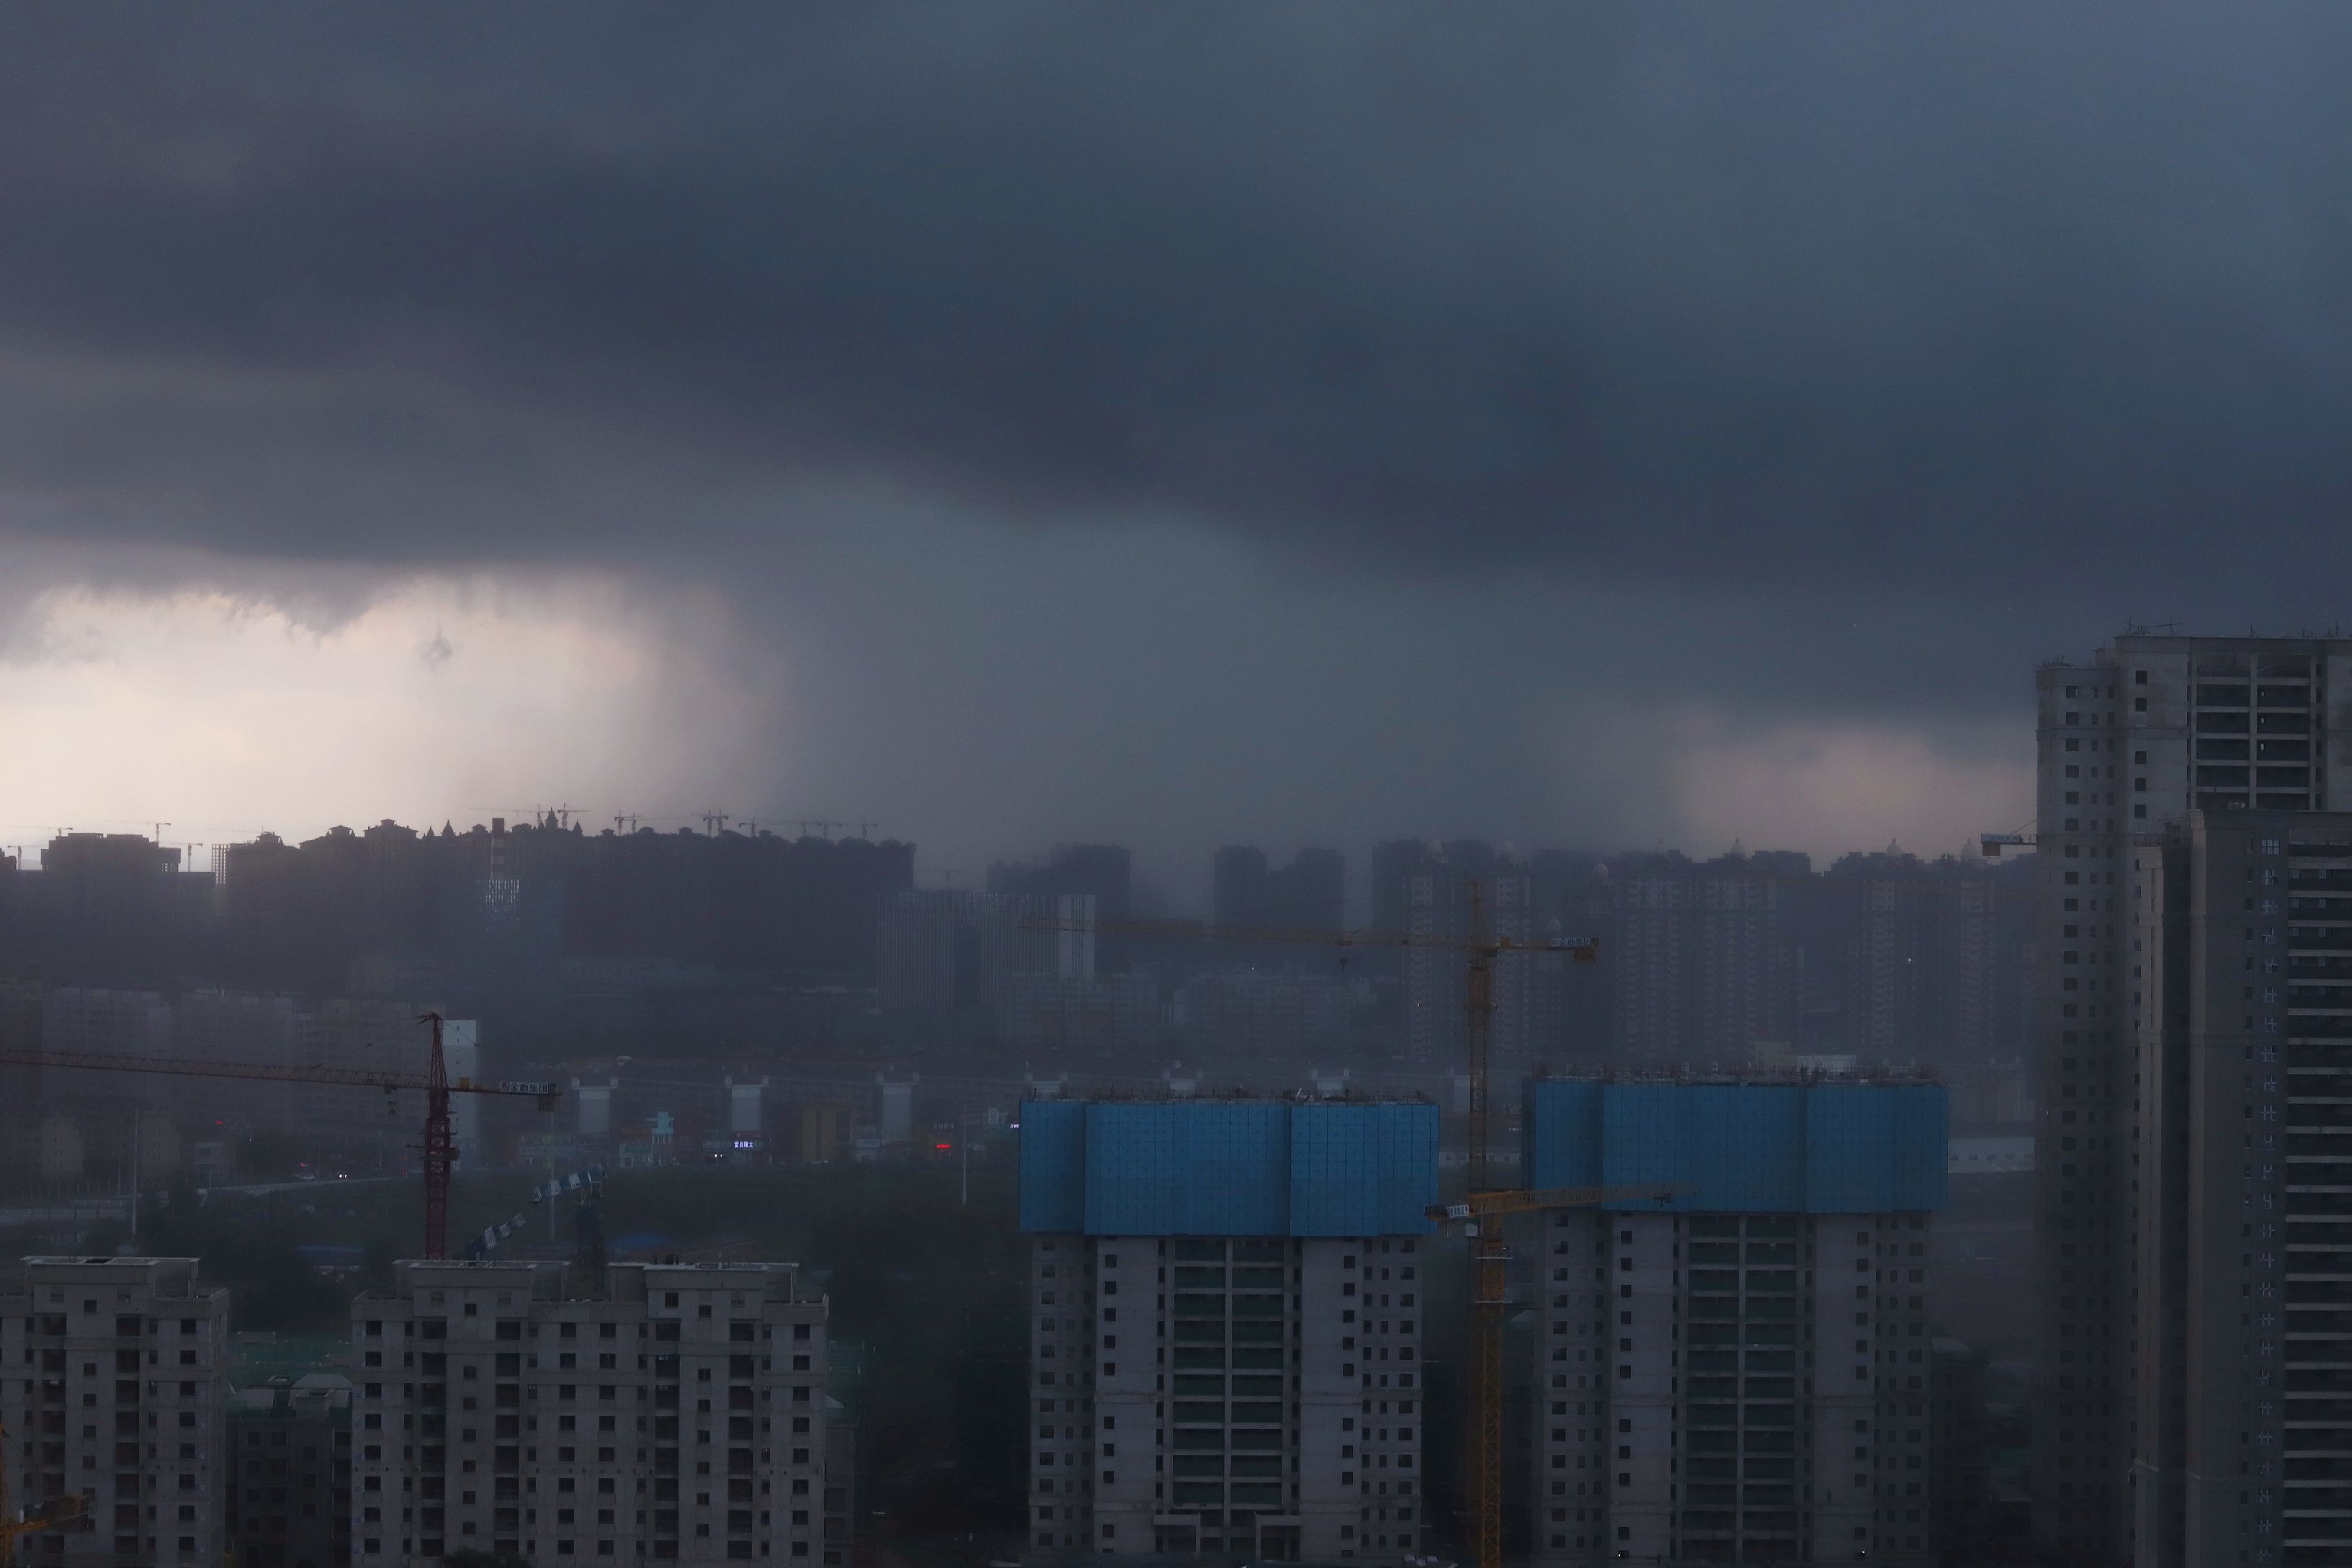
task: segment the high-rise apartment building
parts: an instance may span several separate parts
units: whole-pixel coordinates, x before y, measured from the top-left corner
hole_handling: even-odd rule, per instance
[[[1659,1197],[1542,1215],[1531,1260],[1535,1329],[1532,1538],[1538,1563],[1580,1568],[1618,1562],[1927,1564],[1930,1555],[1932,1354],[1927,1327],[1927,1217],[1945,1204],[1947,1108],[1942,1089],[1924,1082],[1543,1081],[1528,1084],[1523,1124],[1528,1186],[1655,1185]]]
[[[351,1382],[339,1375],[311,1373],[298,1379],[280,1377],[235,1392],[228,1407],[226,1427],[230,1468],[226,1496],[226,1535],[233,1561],[242,1568],[327,1568],[351,1562]]]
[[[2148,1413],[2137,1409],[2142,1313],[2161,1281],[2138,1279],[2134,1236],[2144,1225],[2142,1096],[2152,1061],[2163,1054],[2160,1017],[2135,1000],[2150,964],[2132,912],[2148,908],[2159,858],[2140,857],[2137,843],[2198,808],[2211,812],[2341,810],[2352,783],[2352,724],[2330,696],[2352,688],[2352,640],[2122,635],[2084,664],[2052,663],[2036,671],[2038,903],[2034,1018],[2038,1110],[2032,1497],[2036,1542],[2050,1556],[2096,1565],[2133,1561],[2135,1547],[2134,1444]]]
[[[593,1291],[562,1262],[400,1262],[392,1290],[361,1295],[352,1306],[355,1369],[352,1561],[362,1568],[395,1568],[469,1550],[552,1561],[822,1562],[826,1300],[799,1293],[792,1264],[611,1265]]]
[[[1031,1102],[1022,1107],[1021,1225],[1033,1238],[1032,1529],[1035,1547],[1116,1553],[1171,1552],[1265,1559],[1393,1558],[1422,1544],[1427,1521],[1421,1460],[1427,1394],[1421,1349],[1429,1225],[1423,1209],[1436,1197],[1438,1110],[1426,1103],[1196,1101],[1134,1103]]]
[[[4,1454],[13,1500],[27,1505],[86,1491],[93,1495],[88,1521],[37,1536],[37,1560],[100,1568],[206,1568],[222,1561],[225,1493],[231,1478],[224,1437],[228,1292],[203,1282],[194,1259],[34,1257],[0,1276],[0,1358],[11,1374],[0,1382],[0,1420],[9,1435]]]
[[[2138,1018],[2137,1388],[2134,1465],[2136,1561],[2148,1568],[2314,1568],[2352,1561],[2352,1400],[2346,1397],[2345,1348],[2352,1340],[2352,1191],[2343,1177],[2352,1155],[2352,814],[2225,810],[2193,812],[2137,854],[2132,985]]]

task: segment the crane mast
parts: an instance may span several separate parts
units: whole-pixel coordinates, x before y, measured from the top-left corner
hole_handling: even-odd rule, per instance
[[[418,1020],[429,1025],[431,1035],[426,1090],[427,1108],[422,1155],[425,1188],[425,1256],[427,1260],[444,1260],[447,1254],[447,1207],[449,1183],[454,1156],[449,1087],[446,1077],[443,1034],[444,1019],[438,1012],[428,1012]]]

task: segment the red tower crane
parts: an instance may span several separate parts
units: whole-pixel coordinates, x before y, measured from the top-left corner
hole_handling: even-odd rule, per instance
[[[451,1094],[534,1098],[541,1110],[552,1110],[561,1092],[551,1083],[528,1082],[477,1082],[467,1077],[451,1083],[446,1075],[441,1015],[428,1012],[417,1020],[432,1028],[427,1071],[421,1073],[320,1066],[281,1066],[259,1063],[214,1062],[94,1053],[0,1050],[0,1065],[66,1070],[124,1071],[425,1092],[427,1110],[422,1149],[425,1183],[425,1258],[438,1260],[446,1257],[448,1186],[455,1155],[451,1129]]]

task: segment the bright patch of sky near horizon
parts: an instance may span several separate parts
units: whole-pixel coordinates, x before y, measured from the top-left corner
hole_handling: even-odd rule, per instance
[[[1801,848],[1826,860],[1894,841],[1932,855],[2031,813],[2027,720],[1937,728],[1840,716],[1737,717],[1722,705],[1642,701],[1608,665],[1563,655],[1565,696],[1537,679],[1494,677],[1434,643],[1465,606],[1427,607],[1410,585],[1316,596],[1179,534],[1108,547],[1049,535],[990,549],[995,572],[950,549],[893,586],[901,612],[961,657],[892,660],[895,625],[843,611],[829,623],[812,607],[892,549],[873,538],[815,567],[780,614],[806,634],[763,632],[728,599],[596,574],[409,576],[326,612],[210,589],[55,587],[24,607],[0,668],[0,727],[20,740],[0,805],[0,844],[36,846],[58,828],[143,832],[160,820],[168,843],[223,843],[268,829],[293,838],[388,817],[420,827],[572,804],[593,831],[625,811],[668,830],[717,808],[740,818],[871,814],[919,846],[919,881],[975,885],[988,862],[1097,836],[1136,846],[1139,873],[1181,911],[1205,905],[1207,858],[1218,841],[1335,842],[1355,857],[1383,836],[1483,834],[1524,847]],[[1501,658],[1561,609],[1500,588],[1475,594]],[[1126,584],[1100,581],[1096,549],[1161,556]],[[937,737],[932,768],[895,767],[925,731]],[[1093,580],[1097,602],[1073,615],[1068,595]]]
[[[58,829],[146,832],[160,820],[166,843],[225,843],[267,830],[304,837],[337,821],[363,825],[387,815],[417,825],[523,815],[519,806],[568,804],[578,790],[618,811],[644,800],[701,804],[708,786],[746,764],[738,741],[758,732],[755,693],[635,613],[611,583],[589,577],[520,585],[474,577],[413,580],[326,623],[308,623],[291,610],[206,589],[158,593],[68,587],[41,595],[26,609],[0,679],[0,727],[16,739],[0,823],[8,843],[36,844]]]

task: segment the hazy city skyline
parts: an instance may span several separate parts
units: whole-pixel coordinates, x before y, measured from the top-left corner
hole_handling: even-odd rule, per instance
[[[41,826],[178,818],[305,831],[352,812],[437,820],[511,798],[635,812],[851,813],[886,822],[964,869],[1062,835],[1133,842],[1149,863],[1219,841],[1362,842],[1403,826],[1543,841],[1947,847],[2029,814],[2031,743],[2012,701],[2021,665],[2142,622],[2285,632],[2334,620],[2346,321],[2302,258],[2328,249],[2347,110],[2330,71],[2352,20],[2315,5],[2237,17],[2096,5],[2034,14],[1933,7],[1826,10],[1801,26],[1672,6],[1619,12],[1223,9],[1171,18],[999,7],[943,26],[927,12],[714,10],[655,43],[619,9],[470,27],[462,62],[427,12],[334,23],[297,7],[205,23],[98,7],[6,22],[7,184],[21,238],[0,272],[0,402],[17,434],[0,452],[1,722],[29,738],[5,816]],[[2220,525],[2300,560],[2291,574],[2209,547]]]

